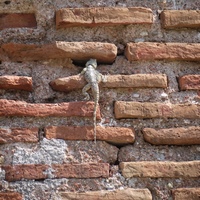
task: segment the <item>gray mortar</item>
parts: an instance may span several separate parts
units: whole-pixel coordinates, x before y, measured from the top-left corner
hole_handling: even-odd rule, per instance
[[[54,179],[50,170],[46,172],[51,179],[36,181],[30,181],[24,180],[11,183],[4,181],[5,172],[0,170],[0,187],[2,191],[9,190],[17,191],[23,194],[25,200],[59,200],[58,190],[82,192],[92,190],[106,190],[130,187],[135,188],[149,188],[153,195],[155,200],[171,200],[170,189],[181,187],[199,187],[200,182],[196,179],[160,179],[138,178],[125,179],[118,169],[117,160],[122,161],[163,160],[177,161],[200,160],[200,145],[185,146],[151,145],[143,141],[141,130],[145,127],[159,128],[186,127],[194,125],[199,126],[200,120],[176,119],[128,119],[116,120],[113,111],[113,103],[118,100],[129,101],[175,103],[200,103],[200,98],[196,92],[184,91],[179,91],[178,84],[176,78],[186,74],[200,74],[199,62],[180,62],[156,61],[128,62],[123,53],[126,43],[143,41],[158,42],[200,42],[200,29],[165,30],[161,28],[158,14],[164,9],[200,9],[200,0],[150,0],[110,0],[106,1],[100,0],[96,1],[90,0],[71,0],[67,1],[59,0],[11,0],[9,5],[0,0],[0,12],[35,12],[38,24],[36,29],[23,28],[17,29],[7,29],[0,31],[0,44],[10,42],[44,44],[58,40],[63,41],[93,41],[114,43],[118,48],[118,56],[112,65],[99,65],[98,70],[104,75],[123,74],[152,73],[167,74],[169,87],[165,89],[113,89],[101,88],[99,102],[103,119],[97,123],[103,126],[110,126],[133,127],[136,131],[136,142],[132,145],[127,145],[119,149],[113,145],[98,141],[96,147],[93,142],[77,141],[45,140],[43,130],[45,126],[54,125],[92,125],[92,119],[75,117],[66,118],[52,117],[45,118],[23,117],[0,117],[0,126],[19,127],[40,127],[40,142],[36,144],[26,144],[20,143],[0,145],[0,154],[4,156],[5,164],[44,164],[78,162],[106,162],[111,163],[110,175],[109,179]],[[0,64],[0,75],[16,75],[31,76],[33,80],[33,92],[10,91],[0,90],[0,99],[8,99],[21,100],[32,103],[40,103],[44,102],[51,103],[74,101],[79,101],[84,98],[80,90],[67,93],[53,91],[49,86],[49,82],[54,79],[79,74],[83,66],[74,65],[70,59],[60,59],[31,62],[25,62],[19,63],[7,61]],[[154,25],[136,25],[88,28],[78,27],[55,30],[55,11],[64,7],[91,7],[91,6],[148,7],[154,11]]]

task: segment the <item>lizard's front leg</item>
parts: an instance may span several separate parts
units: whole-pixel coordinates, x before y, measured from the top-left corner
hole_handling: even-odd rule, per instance
[[[83,95],[85,96],[84,100],[88,101],[90,98],[89,94],[86,92],[91,88],[90,84],[88,84],[84,86],[82,90]]]

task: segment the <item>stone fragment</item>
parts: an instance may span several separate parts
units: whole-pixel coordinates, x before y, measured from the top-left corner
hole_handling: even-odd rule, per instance
[[[150,191],[147,189],[136,189],[128,188],[126,189],[121,189],[110,191],[100,190],[102,191],[87,191],[83,193],[71,192],[59,192],[60,197],[61,195],[61,200],[95,200],[131,200],[129,199],[138,200],[152,200],[152,196]]]
[[[93,42],[71,42],[55,41],[57,42],[42,45],[32,44],[7,43],[1,45],[1,47],[6,55],[13,61],[33,61],[53,59],[68,58],[78,62],[79,61],[83,62],[87,61],[91,58],[97,59],[98,62],[106,63],[110,63],[114,62],[115,59],[117,54],[117,47],[113,44],[109,43]]]
[[[181,162],[161,161],[142,161],[140,162],[121,162],[120,164],[120,168],[122,171],[122,175],[126,178],[136,177],[155,178],[196,178],[200,177],[200,161],[189,161]]]
[[[56,14],[56,25],[57,29],[62,28],[86,26],[93,27],[95,26],[116,25],[141,24],[152,24],[153,22],[153,17],[152,10],[148,8],[138,7],[127,7],[129,8],[121,7],[91,7],[89,8],[63,8],[57,11]]]
[[[22,27],[29,28],[36,28],[37,26],[36,18],[34,13],[3,13],[1,14],[0,15],[0,30],[8,28],[24,28]]]
[[[152,128],[144,128],[143,131],[144,139],[148,142],[152,144],[159,145],[189,145],[200,144],[200,127],[196,127],[193,126],[185,128],[182,127],[178,128],[164,129],[160,129],[156,130]]]
[[[100,86],[108,88],[136,88],[154,88],[152,87],[159,88],[166,88],[168,84],[167,83],[167,76],[163,74],[134,74],[132,75],[112,75],[106,76],[106,81],[105,83],[101,83]],[[55,90],[58,91],[69,92],[74,90],[83,88],[86,83],[85,79],[81,76],[77,75],[73,76],[61,78],[56,79],[50,82],[50,86]]]
[[[147,102],[141,103],[141,102],[121,101],[116,101],[114,106],[115,116],[117,119],[128,118],[142,118],[146,119],[153,118],[181,118],[196,119],[200,118],[200,105],[196,104],[172,104],[158,103],[160,102],[154,103]]]
[[[93,127],[94,126],[50,126],[45,128],[45,134],[47,139],[52,139],[52,138],[68,140],[94,140]],[[109,142],[116,144],[124,144],[133,143],[135,139],[134,130],[130,128],[116,127],[105,127],[97,126],[97,140],[101,140]]]
[[[38,135],[39,129],[37,128],[14,128],[4,127],[0,127],[0,144],[16,142],[38,142]]]
[[[200,75],[186,75],[179,78],[179,84],[180,90],[200,90]]]
[[[166,10],[162,11],[162,12],[160,16],[161,18],[162,27],[167,29],[182,28],[200,28],[200,11],[198,10]]]
[[[177,60],[184,61],[199,61],[200,59],[200,43],[163,43],[145,42],[142,42],[138,43],[128,43],[126,48],[125,53],[126,58],[130,61],[153,60],[166,60],[173,61]]]
[[[92,117],[93,115],[93,111],[94,103],[92,102],[78,102],[58,103],[51,104],[49,103],[36,103],[38,104],[27,103],[22,101],[18,101],[1,99],[0,102],[0,116],[22,116],[43,117],[53,116],[60,117],[69,117],[73,116],[88,117]],[[98,106],[97,113],[97,119],[100,119],[100,111]]]
[[[22,200],[23,199],[21,194],[17,192],[9,191],[5,192],[0,192],[0,200]]]
[[[10,89],[19,90],[32,91],[33,83],[32,84],[32,79],[31,77],[21,76],[0,76],[0,89]]]
[[[200,199],[200,188],[179,188],[172,190],[173,200],[196,200]]]

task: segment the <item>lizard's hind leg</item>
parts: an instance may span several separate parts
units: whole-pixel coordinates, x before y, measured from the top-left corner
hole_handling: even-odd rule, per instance
[[[88,84],[84,86],[82,90],[83,95],[85,96],[84,100],[88,101],[90,98],[89,94],[87,92],[91,87],[90,88],[90,84]]]

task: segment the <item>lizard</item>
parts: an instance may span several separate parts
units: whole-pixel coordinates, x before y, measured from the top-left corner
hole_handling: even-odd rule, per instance
[[[106,76],[102,75],[101,73],[96,70],[97,66],[97,62],[96,59],[91,59],[86,63],[85,67],[86,66],[81,72],[80,75],[84,75],[84,77],[87,82],[87,84],[83,87],[82,92],[85,97],[84,100],[89,100],[90,98],[89,94],[86,92],[90,89],[91,89],[94,100],[94,104],[93,119],[93,124],[94,130],[93,128],[94,134],[94,140],[96,144],[96,118],[97,108],[99,100],[99,85],[97,85],[101,82],[106,82]]]

